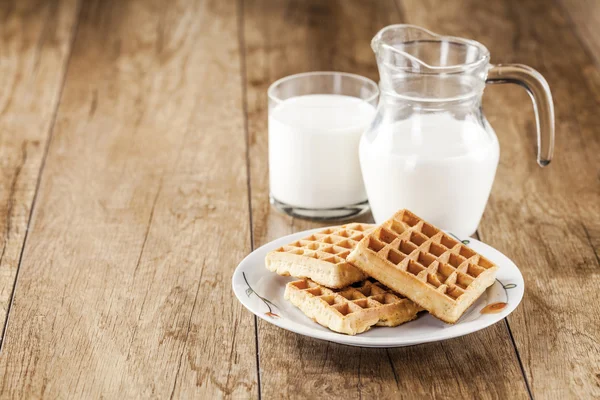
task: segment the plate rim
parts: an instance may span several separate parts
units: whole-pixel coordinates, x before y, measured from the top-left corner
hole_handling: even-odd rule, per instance
[[[280,237],[262,245],[251,252],[237,265],[231,277],[232,289],[238,301],[252,314],[278,327],[301,335],[318,339],[352,346],[389,348],[394,347],[401,347],[441,341],[464,336],[486,328],[503,320],[515,310],[521,302],[524,294],[524,281],[521,271],[513,261],[498,250],[489,245],[474,238],[468,238],[469,244],[474,243],[487,247],[500,255],[510,262],[509,268],[514,268],[518,281],[515,286],[522,288],[515,293],[516,297],[512,297],[506,308],[497,314],[498,318],[492,318],[485,321],[477,320],[467,321],[459,325],[468,329],[456,330],[449,334],[447,330],[441,329],[439,334],[431,335],[421,338],[402,338],[401,336],[367,337],[360,335],[347,335],[331,331],[323,331],[305,325],[292,319],[274,318],[265,313],[253,309],[249,301],[245,301],[243,297],[248,289],[242,289],[237,282],[246,280],[244,269],[253,257],[260,252],[281,246],[280,242],[285,244],[329,227],[319,227],[297,232]],[[496,280],[506,291],[506,286],[497,279]],[[259,296],[250,285],[246,283],[255,295]],[[262,263],[261,268],[265,268],[265,272],[269,272]],[[450,327],[459,326],[447,324]]]

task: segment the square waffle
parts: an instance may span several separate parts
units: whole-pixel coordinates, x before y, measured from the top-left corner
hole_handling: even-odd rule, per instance
[[[379,283],[366,280],[355,287],[351,286],[340,290],[329,289],[310,280],[305,279],[287,283],[284,297],[301,310],[306,315],[320,324],[336,332],[353,335],[367,331],[373,326],[396,326],[414,319],[422,309],[411,301],[393,292]]]
[[[348,260],[369,275],[418,304],[436,317],[448,323],[455,323],[469,306],[490,286],[494,283],[497,267],[490,261],[407,210],[402,210],[374,230],[360,242],[349,256]]]
[[[346,261],[346,257],[374,226],[369,224],[352,223],[347,225],[324,229],[305,238],[294,242],[268,253],[265,260],[267,269],[283,276],[292,276],[300,278],[308,278],[322,285],[332,288],[343,288],[355,282],[364,280],[367,276],[360,270]]]

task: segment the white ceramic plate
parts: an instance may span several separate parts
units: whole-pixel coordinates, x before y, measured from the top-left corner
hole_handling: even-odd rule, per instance
[[[285,285],[295,278],[279,276],[267,270],[264,265],[264,258],[269,251],[307,236],[325,228],[318,228],[286,236],[273,241],[259,248],[246,257],[238,266],[233,275],[232,282],[234,292],[239,301],[250,311],[266,321],[289,331],[315,338],[348,345],[367,347],[397,347],[444,340],[461,336],[483,329],[503,319],[517,307],[523,297],[524,289],[523,277],[515,264],[503,254],[482,242],[470,238],[462,241],[499,266],[496,282],[469,308],[457,323],[453,325],[447,324],[424,312],[415,320],[397,327],[374,327],[365,333],[354,336],[340,334],[323,327],[304,315],[300,310],[284,299]],[[486,313],[484,307],[495,310],[495,313]]]

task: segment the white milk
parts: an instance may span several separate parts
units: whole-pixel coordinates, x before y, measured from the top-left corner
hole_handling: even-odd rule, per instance
[[[426,220],[461,237],[465,237],[474,233],[482,216],[491,188],[499,158],[499,148],[497,139],[491,127],[486,123],[487,130],[475,121],[455,119],[448,113],[418,115],[382,128],[375,135],[365,134],[360,145],[360,158],[369,201],[375,221],[381,223],[402,208],[407,208]]]
[[[324,209],[347,206],[363,202],[367,199],[362,178],[358,154],[358,147],[361,135],[369,125],[375,113],[375,107],[358,98],[340,95],[325,94],[323,95],[307,95],[290,98],[277,105],[269,114],[269,154],[270,190],[273,197],[277,200],[292,206],[315,209]]]

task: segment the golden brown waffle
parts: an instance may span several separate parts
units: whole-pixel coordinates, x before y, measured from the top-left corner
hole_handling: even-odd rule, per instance
[[[469,306],[490,286],[494,283],[497,266],[465,245],[452,238],[439,229],[421,219],[407,210],[401,210],[363,239],[349,256],[348,260],[369,275],[415,302],[438,318],[449,323],[455,323]]]
[[[283,276],[292,276],[302,278],[308,278],[318,283],[331,288],[342,288],[366,278],[362,271],[346,261],[346,257],[356,245],[375,226],[368,224],[354,223],[326,229],[277,249],[267,254],[265,261],[267,269]]]
[[[331,290],[310,280],[305,279],[287,283],[284,297],[297,307],[305,314],[320,324],[336,332],[353,335],[367,331],[373,326],[396,326],[414,319],[422,309],[411,301],[393,292],[377,282],[365,281],[355,287],[350,286],[341,290]]]

